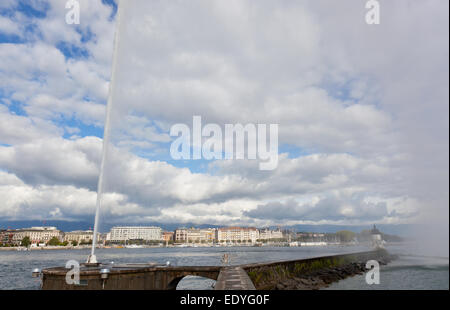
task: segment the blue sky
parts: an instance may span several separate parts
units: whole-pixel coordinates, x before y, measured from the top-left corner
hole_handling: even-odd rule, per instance
[[[0,43],[23,44],[32,44],[41,41],[43,38],[39,28],[35,23],[36,20],[45,20],[47,16],[47,12],[51,6],[50,2],[42,1],[35,1],[33,6],[29,1],[20,1],[13,7],[0,8],[0,15],[9,18],[13,18],[18,12],[24,15],[22,26],[24,27],[22,34],[13,34],[4,32],[0,28]],[[76,44],[62,40],[56,42],[55,47],[63,54],[66,59],[86,59],[90,57],[89,51],[82,46],[91,41],[96,40],[95,35],[91,32],[89,27],[79,27],[74,24],[74,30],[81,35],[79,42]],[[74,117],[69,117],[61,115],[52,121],[59,127],[69,127],[78,128],[78,136],[83,137],[90,136],[103,137],[103,127],[98,125],[92,125]],[[4,104],[8,101],[8,108],[12,113],[22,116],[28,116],[23,107],[28,104],[26,101],[16,100],[11,96],[11,89],[4,87],[0,87],[0,101]],[[117,6],[114,1],[106,0],[102,0],[103,3],[112,7],[110,18],[112,21],[116,15]],[[35,72],[34,80],[45,79],[46,72]],[[92,99],[87,96],[82,99],[88,102]],[[68,139],[71,135],[66,132],[63,137]],[[101,100],[100,104],[106,104],[105,100]]]
[[[42,36],[39,29],[33,24],[33,20],[38,19],[45,19],[47,15],[46,13],[50,7],[50,3],[44,2],[39,2],[39,6],[30,5],[27,1],[19,1],[18,5],[12,9],[4,9],[0,10],[0,15],[7,17],[13,17],[15,13],[19,12],[25,14],[27,22],[25,26],[25,30],[22,36],[0,32],[0,43],[27,44],[42,40]],[[81,35],[79,42],[76,44],[62,40],[56,43],[55,47],[63,54],[66,59],[83,60],[91,57],[88,49],[84,47],[85,44],[96,40],[96,36],[89,27],[81,27],[73,24],[75,31]],[[103,127],[85,123],[75,117],[68,117],[61,115],[56,119],[52,120],[56,126],[64,128],[64,127],[77,128],[77,136],[82,137],[90,136],[103,137]],[[177,167],[187,167],[193,172],[204,172],[208,170],[208,164],[209,160],[202,159],[193,161],[191,160],[184,161],[172,160],[168,153],[157,159],[164,160]],[[9,102],[8,109],[15,115],[28,116],[23,107],[28,103],[13,99],[7,89],[2,88],[0,91],[0,99],[5,99]],[[288,153],[289,157],[293,158],[302,155],[306,155],[311,153],[303,151],[298,146],[285,144],[281,145],[279,149],[280,153]],[[114,20],[117,10],[117,4],[111,0],[102,0],[102,3],[112,7],[111,13],[109,19]],[[68,139],[73,135],[66,131],[62,137]],[[340,87],[339,90],[348,93],[348,89]],[[88,102],[92,100],[87,96],[82,99]],[[36,80],[40,79],[39,75],[44,73],[37,73]],[[145,157],[145,152],[136,152]],[[169,144],[165,144],[162,146],[168,148]],[[102,101],[103,105],[106,102]],[[349,99],[348,96],[345,100]]]

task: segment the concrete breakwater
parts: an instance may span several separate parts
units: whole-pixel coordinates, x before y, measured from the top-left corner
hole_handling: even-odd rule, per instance
[[[308,259],[260,264],[254,264],[241,266],[248,274],[256,289],[269,290],[286,290],[319,289],[327,286],[332,283],[343,279],[347,277],[366,272],[366,262],[370,260],[376,260],[381,266],[396,258],[383,249],[379,249],[374,251],[320,257]]]
[[[366,270],[364,263],[351,263],[343,266],[326,268],[293,277],[281,280],[273,289],[280,290],[313,290],[320,289],[326,287],[330,284],[354,275],[364,273]]]
[[[380,264],[388,262],[391,258],[387,251],[381,250],[296,260],[229,266],[176,266],[152,264],[112,264],[82,265],[79,271],[80,283],[71,284],[67,283],[66,276],[71,269],[59,267],[44,269],[41,274],[42,284],[42,289],[47,290],[61,289],[66,290],[100,290],[105,289],[109,290],[122,289],[145,290],[166,290],[175,289],[182,278],[189,275],[199,276],[216,280],[215,289],[228,289],[317,289],[347,276],[362,272],[362,268],[368,260],[378,260]]]

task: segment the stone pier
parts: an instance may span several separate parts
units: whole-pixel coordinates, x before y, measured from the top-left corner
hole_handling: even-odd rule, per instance
[[[220,272],[215,286],[215,290],[255,290],[253,283],[246,272],[240,267],[236,266],[237,267],[226,267],[222,268]]]
[[[175,289],[182,278],[189,275],[202,277],[217,280],[215,290],[293,289],[308,288],[321,288],[314,284],[308,285],[309,281],[322,281],[326,284],[331,281],[337,281],[356,272],[363,272],[365,264],[368,260],[377,260],[382,264],[388,262],[391,258],[387,251],[380,249],[372,251],[312,258],[296,260],[260,263],[235,266],[171,266],[152,264],[123,264],[119,265],[101,264],[94,266],[82,265],[80,269],[80,280],[78,284],[67,284],[66,275],[70,270],[63,267],[48,268],[42,271],[42,289],[47,290],[168,290]],[[304,286],[290,285],[291,281],[306,282]]]

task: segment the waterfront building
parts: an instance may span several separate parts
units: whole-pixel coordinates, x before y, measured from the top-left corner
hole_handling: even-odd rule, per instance
[[[175,230],[174,235],[174,241],[177,243],[183,243],[187,242],[187,229],[185,228],[179,228]]]
[[[202,229],[196,228],[177,228],[174,233],[175,242],[180,243],[210,243],[214,241],[216,233],[214,228],[206,228]]]
[[[107,237],[109,233],[109,232],[107,233],[99,233],[98,238],[98,243],[105,243],[107,239]]]
[[[175,240],[174,239],[174,232],[166,231],[165,231],[162,233],[162,237],[163,241],[167,242]]]
[[[378,248],[383,247],[384,240],[383,242],[382,237],[382,236],[381,232],[377,229],[375,225],[373,225],[373,227],[371,231],[369,232],[371,233],[372,245],[374,248]]]
[[[281,239],[283,238],[283,234],[281,230],[278,230],[262,229],[260,230],[259,231],[259,240],[266,240]]]
[[[283,238],[287,239],[288,241],[292,241],[291,240],[296,238],[296,233],[294,229],[282,229],[281,231]]]
[[[63,233],[55,227],[48,226],[46,227],[35,227],[19,229],[15,229],[12,239],[12,243],[18,245],[19,245],[24,237],[29,237],[32,244],[46,243],[55,237],[62,241],[63,237]]]
[[[297,233],[296,238],[298,241],[311,243],[312,242],[323,242],[327,241],[327,236],[323,233],[319,233],[303,232],[299,232],[301,233]]]
[[[120,242],[130,240],[140,240],[151,241],[162,240],[162,230],[160,227],[150,226],[118,226],[112,228],[107,236],[107,241],[114,242]]]
[[[190,228],[188,229],[187,230],[187,243],[200,243],[202,239],[202,235],[200,231],[200,229]]]
[[[8,230],[3,229],[1,230],[0,231],[0,243],[3,244],[11,244],[12,242],[15,231],[16,230],[6,229]]]
[[[88,243],[92,242],[93,238],[93,231],[91,230],[81,231],[83,230],[80,230],[76,231],[68,232],[64,233],[64,241],[70,242],[75,241],[79,244],[82,243]],[[99,236],[100,234],[97,235],[98,240],[100,240]]]
[[[259,237],[259,232],[256,228],[250,227],[225,227],[217,229],[216,234],[216,238],[219,243],[246,243],[250,242],[251,243],[255,243]]]
[[[210,243],[215,241],[216,233],[216,229],[214,228],[208,228],[204,229],[200,229],[201,241],[206,241],[204,242]]]
[[[215,237],[215,229],[212,228],[202,229],[191,228],[187,230],[187,242],[199,243],[205,243],[203,242],[209,243],[214,241]]]

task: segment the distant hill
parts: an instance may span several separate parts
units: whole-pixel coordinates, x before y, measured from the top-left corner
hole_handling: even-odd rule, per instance
[[[94,225],[94,222],[80,221],[67,221],[49,220],[44,222],[36,220],[10,221],[0,219],[0,229],[12,228],[10,229],[25,228],[35,226],[55,226],[62,231],[85,230],[92,229]],[[282,226],[281,229],[291,229],[297,232],[312,232],[333,233],[342,230],[349,230],[358,233],[365,229],[371,229],[373,225],[359,225],[355,226],[345,225],[295,225],[291,226]],[[101,223],[100,228],[100,232],[107,232],[114,226],[120,225],[123,226],[157,226],[161,227],[165,230],[172,231],[180,227],[195,227],[200,228],[217,227],[221,225],[185,223],[168,223],[147,222],[143,223],[122,223],[118,224],[114,223]],[[388,224],[374,224],[384,233],[393,235],[406,236],[412,229],[415,225],[407,224],[400,224],[396,225]],[[273,226],[270,228],[277,228]]]

